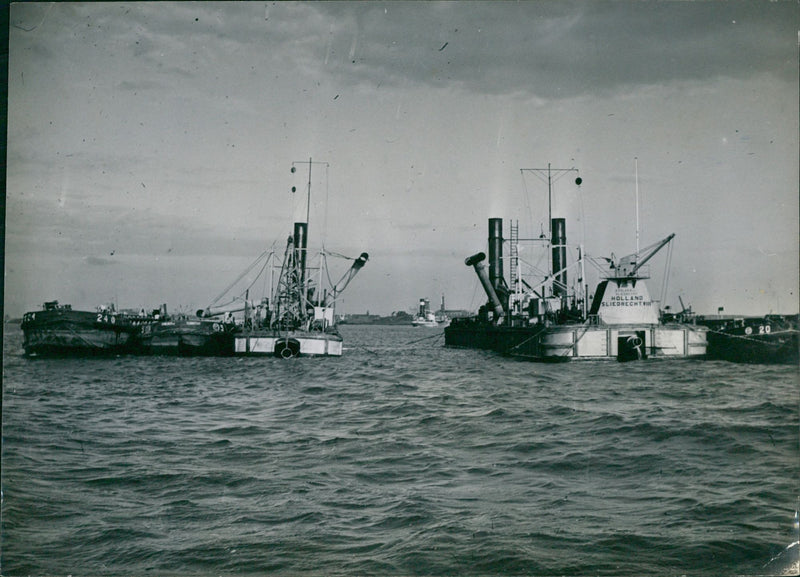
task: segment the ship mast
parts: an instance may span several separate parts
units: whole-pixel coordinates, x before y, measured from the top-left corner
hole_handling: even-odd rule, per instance
[[[296,161],[292,162],[291,173],[296,173],[296,165],[307,164],[308,168],[307,195],[306,225],[309,225],[310,215],[310,203],[312,179],[312,165],[317,164],[325,165],[326,169],[329,167],[329,163],[322,161],[313,161],[311,157],[306,161]],[[297,191],[296,187],[292,185],[291,192],[294,193]]]
[[[312,165],[319,164],[329,167],[329,162],[313,161],[312,157],[309,157],[308,161],[293,161],[291,168],[291,172],[296,173],[296,165],[308,164],[306,216],[305,223],[295,223],[294,244],[296,275],[298,280],[299,306],[300,310],[304,311],[308,297],[308,276],[307,272],[308,236],[308,229],[310,218],[310,205],[312,181]],[[295,193],[297,189],[292,185],[291,192]],[[301,311],[300,316],[304,318],[304,313]]]
[[[577,174],[579,170],[573,167],[569,168],[553,168],[549,162],[546,168],[524,168],[520,169],[524,179],[524,172],[530,172],[548,184],[548,229],[549,233],[548,238],[548,269],[554,273],[553,266],[552,251],[550,249],[554,243],[553,232],[552,204],[553,184],[567,174],[573,172]],[[575,184],[579,186],[583,182],[579,175],[575,180]]]
[[[636,214],[636,229],[635,233],[636,245],[636,254],[638,255],[640,247],[640,238],[639,215],[639,192],[638,169],[638,157],[635,157],[635,192],[636,200],[635,204]]]

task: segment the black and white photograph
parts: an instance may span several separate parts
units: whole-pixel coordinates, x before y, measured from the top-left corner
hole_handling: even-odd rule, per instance
[[[248,1],[15,2],[7,8],[7,114],[5,171],[0,576],[349,576],[356,575],[721,576],[800,575],[800,3],[794,0]]]

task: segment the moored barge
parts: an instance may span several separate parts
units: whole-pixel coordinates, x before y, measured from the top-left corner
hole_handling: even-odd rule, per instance
[[[27,356],[83,356],[131,353],[139,346],[138,338],[144,328],[148,329],[159,322],[159,315],[141,313],[135,314],[115,310],[114,305],[100,307],[95,311],[87,311],[73,310],[70,304],[60,305],[58,300],[45,302],[41,311],[25,312],[21,325],[23,333],[23,347]]]
[[[707,355],[709,359],[746,363],[781,364],[800,364],[800,341],[799,337],[800,315],[767,315],[762,317],[754,316],[728,317],[710,316],[697,316],[697,323],[708,328],[708,348]]]

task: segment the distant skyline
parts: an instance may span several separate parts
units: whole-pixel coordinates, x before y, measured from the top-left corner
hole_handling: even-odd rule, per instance
[[[591,256],[624,255],[635,251],[635,162],[638,166],[641,247],[675,233],[666,305],[679,308],[679,297],[700,314],[798,313],[799,252],[798,35],[800,8],[797,2],[610,2],[585,0],[502,2],[29,2],[13,4],[10,13],[5,288],[5,313],[14,317],[54,299],[86,310],[111,301],[135,309],[167,305],[191,311],[205,306],[267,247],[282,248],[295,220],[305,220],[305,169],[290,173],[292,162],[315,160],[310,215],[310,244],[353,257],[368,251],[370,261],[346,292],[337,312],[385,314],[415,309],[420,298],[428,298],[436,309],[444,293],[449,308],[477,309],[485,297],[464,258],[486,248],[487,218],[517,219],[524,234],[547,228],[546,184],[519,169],[548,166],[580,169],[580,190],[567,178],[556,183],[553,215],[567,218],[568,242],[583,243]],[[651,294],[660,294],[664,258],[655,258]]]

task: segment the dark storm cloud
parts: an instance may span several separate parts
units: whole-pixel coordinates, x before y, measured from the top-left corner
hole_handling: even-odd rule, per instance
[[[796,2],[527,2],[401,2],[173,3],[120,3],[99,11],[90,3],[49,11],[40,6],[20,11],[13,24],[23,30],[45,28],[46,19],[62,18],[82,22],[82,28],[56,27],[66,43],[80,39],[116,54],[129,54],[144,66],[162,73],[161,78],[204,76],[214,72],[214,65],[250,62],[256,72],[272,74],[310,74],[320,79],[329,76],[348,86],[359,84],[370,87],[425,86],[460,87],[471,92],[490,94],[521,94],[546,99],[624,92],[637,85],[658,85],[676,81],[706,80],[719,77],[741,78],[766,73],[790,80],[796,76],[794,61],[785,58],[787,44],[795,44],[800,10]]]
[[[615,92],[632,86],[721,77],[743,77],[768,72],[789,80],[797,74],[792,61],[785,60],[786,44],[795,42],[799,10],[796,3],[736,2],[593,2],[447,3],[425,4],[397,2],[393,3],[323,3],[312,8],[340,18],[351,15],[350,25],[339,28],[331,45],[341,73],[353,75],[368,83],[392,85],[407,82],[440,85],[457,84],[473,91],[492,94],[522,92],[543,98],[566,97]]]

